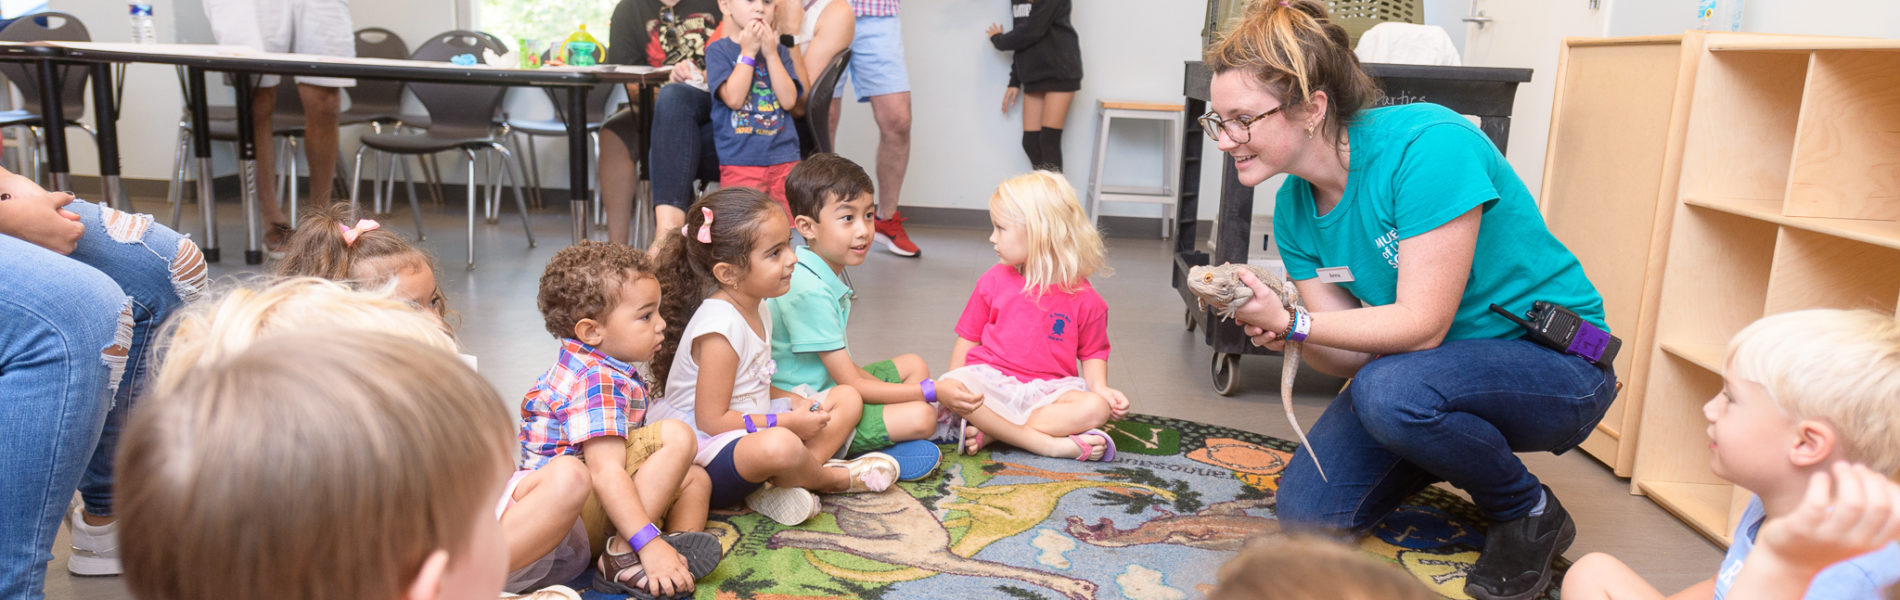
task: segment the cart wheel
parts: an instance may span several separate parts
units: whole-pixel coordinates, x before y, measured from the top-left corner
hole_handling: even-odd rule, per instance
[[[1193,332],[1196,330],[1196,323],[1193,312],[1190,310],[1184,310],[1185,326],[1186,331]]]
[[[1238,377],[1237,366],[1241,355],[1216,352],[1213,357],[1211,372],[1216,393],[1222,396],[1229,396],[1235,391]]]

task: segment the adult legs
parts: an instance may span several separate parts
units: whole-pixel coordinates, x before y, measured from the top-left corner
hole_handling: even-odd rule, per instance
[[[0,423],[9,433],[0,440],[0,486],[0,597],[40,599],[53,543],[72,494],[92,456],[109,406],[113,383],[122,378],[132,326],[131,301],[108,276],[77,261],[10,236],[0,235],[0,307],[9,317],[0,321]]]
[[[608,230],[608,242],[616,244],[628,244],[631,239],[630,229],[637,182],[637,171],[633,156],[637,143],[637,114],[631,110],[623,110],[610,115],[601,126],[597,166],[602,202],[605,208]]]
[[[705,177],[710,166],[711,179],[717,179],[718,161],[711,140],[711,97],[709,93],[685,84],[668,84],[660,89],[656,97],[649,165],[655,211],[656,230],[650,251],[655,253],[685,222],[685,209],[694,201],[693,180]]]
[[[339,140],[338,117],[341,101],[339,88],[304,84],[298,84],[298,89],[305,113],[305,156],[310,169],[309,188],[310,207],[326,207],[332,199]]]
[[[878,185],[878,200],[876,210],[879,219],[888,219],[898,211],[903,181],[907,171],[910,149],[911,115],[910,91],[870,97],[870,103],[880,132],[876,164],[876,174]]]
[[[277,224],[287,225],[288,221],[280,205],[276,187],[269,183],[275,180],[275,149],[273,145],[273,122],[276,99],[276,86],[258,86],[253,97],[253,134],[255,149],[257,185],[256,191],[260,210],[266,226]]]

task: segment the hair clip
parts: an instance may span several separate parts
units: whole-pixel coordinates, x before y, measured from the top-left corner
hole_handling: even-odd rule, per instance
[[[714,221],[714,214],[710,207],[702,207],[702,213],[704,220],[697,233],[696,240],[703,244],[711,244],[711,232],[710,228]]]
[[[379,229],[380,225],[377,221],[369,219],[361,219],[352,227],[339,224],[347,248],[352,245],[363,233],[374,230]]]

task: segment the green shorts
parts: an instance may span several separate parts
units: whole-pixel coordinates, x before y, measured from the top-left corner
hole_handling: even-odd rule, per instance
[[[884,405],[865,403],[860,420],[847,450],[847,455],[854,456],[866,452],[884,449],[894,445],[890,439],[884,416]],[[893,360],[884,360],[863,367],[871,376],[888,383],[902,383],[902,379]]]

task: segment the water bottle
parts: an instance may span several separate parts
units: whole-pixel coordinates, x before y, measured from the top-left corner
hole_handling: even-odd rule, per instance
[[[1698,6],[1696,12],[1696,29],[1701,30],[1712,30],[1715,22],[1715,15],[1718,0],[1698,0]]]
[[[1742,18],[1744,10],[1745,0],[1725,0],[1725,10],[1727,13],[1727,26],[1729,31],[1741,31]]]
[[[135,2],[130,4],[130,16],[133,42],[140,44],[157,44],[157,38],[154,21],[152,4],[144,2]]]
[[[598,40],[588,33],[584,24],[580,24],[577,32],[568,37],[562,46],[562,54],[565,64],[573,66],[592,66],[599,63],[599,54],[602,48]]]

